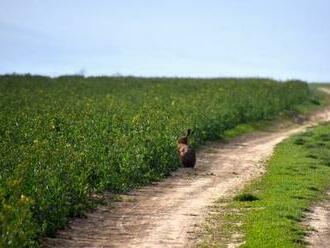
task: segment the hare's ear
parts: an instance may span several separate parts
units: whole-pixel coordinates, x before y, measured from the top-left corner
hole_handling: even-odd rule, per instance
[[[193,133],[191,129],[189,128],[187,131],[187,136],[186,134],[187,138],[189,136]]]
[[[190,136],[191,135],[193,135],[195,131],[196,130],[191,130]]]

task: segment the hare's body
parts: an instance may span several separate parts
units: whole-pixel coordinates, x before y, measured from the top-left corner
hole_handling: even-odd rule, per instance
[[[184,167],[194,167],[196,162],[196,157],[195,152],[192,148],[187,145],[181,144],[179,150],[180,158],[181,162]]]
[[[191,131],[192,130],[188,129],[187,135],[182,137],[178,139],[178,150],[181,162],[184,167],[194,167],[196,162],[196,154],[194,150],[188,144],[188,137],[191,133]]]

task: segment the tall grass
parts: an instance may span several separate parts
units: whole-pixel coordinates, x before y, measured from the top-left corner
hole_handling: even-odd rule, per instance
[[[281,111],[308,100],[309,92],[307,84],[293,81],[282,83],[267,79],[196,79],[152,78],[148,79],[129,77],[118,78],[100,77],[91,77],[87,78],[67,76],[53,79],[39,76],[22,76],[6,75],[0,77],[0,201],[1,245],[14,247],[35,245],[36,236],[51,234],[58,228],[64,225],[69,217],[76,215],[86,207],[90,193],[107,189],[114,191],[124,191],[136,186],[147,183],[165,176],[178,167],[179,163],[176,152],[176,138],[188,128],[196,129],[193,145],[197,146],[207,140],[221,138],[225,131],[241,123],[272,118]]]

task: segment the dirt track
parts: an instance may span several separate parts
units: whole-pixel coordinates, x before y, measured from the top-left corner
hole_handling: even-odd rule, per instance
[[[133,191],[126,195],[122,196],[120,201],[114,202],[110,196],[105,196],[110,204],[102,206],[87,214],[87,218],[78,218],[73,220],[68,229],[58,232],[56,238],[46,239],[44,245],[48,247],[184,247],[191,246],[194,242],[194,230],[203,220],[207,215],[208,208],[216,199],[232,197],[236,193],[243,188],[246,183],[259,176],[264,172],[263,162],[270,156],[275,145],[291,135],[301,131],[313,122],[330,120],[330,109],[311,117],[311,123],[299,126],[294,125],[284,130],[257,132],[237,138],[227,144],[213,143],[201,149],[198,153],[197,169],[180,169],[171,176],[161,182]]]
[[[312,229],[306,237],[306,241],[308,245],[308,247],[319,248],[323,248],[329,246],[330,236],[330,190],[328,193],[328,200],[322,202],[316,206],[313,207],[311,213],[308,214],[306,218],[305,224],[306,224],[312,228]]]

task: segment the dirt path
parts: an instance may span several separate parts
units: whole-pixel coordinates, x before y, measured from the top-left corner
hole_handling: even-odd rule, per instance
[[[305,242],[306,240],[308,247],[319,248],[323,248],[330,244],[330,190],[328,193],[328,199],[313,207],[311,213],[308,214],[304,223],[313,229],[306,236]]]
[[[308,124],[299,126],[295,125],[283,130],[258,132],[237,138],[227,144],[219,143],[213,143],[200,150],[197,155],[197,169],[180,169],[171,176],[161,182],[133,191],[126,195],[122,196],[122,200],[113,203],[111,196],[107,196],[109,204],[105,206],[101,206],[87,215],[84,219],[77,218],[72,221],[68,229],[58,232],[56,238],[45,240],[44,246],[49,247],[182,247],[191,246],[194,242],[193,238],[195,229],[207,215],[208,206],[212,204],[216,199],[232,197],[236,193],[243,188],[246,183],[259,176],[264,172],[263,161],[270,156],[275,145],[292,134],[302,131]],[[309,125],[313,122],[325,120],[330,120],[330,108],[313,116]]]
[[[321,87],[317,89],[327,94],[330,94],[330,88],[322,87]]]
[[[304,224],[311,228],[311,229],[305,239],[308,247],[319,248],[323,248],[330,244],[330,190],[328,193],[328,199],[313,207],[310,213],[308,213],[305,219]],[[320,88],[320,90],[330,95],[330,88]]]

